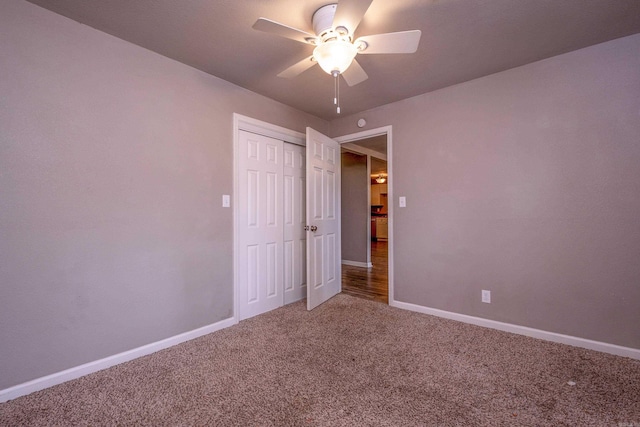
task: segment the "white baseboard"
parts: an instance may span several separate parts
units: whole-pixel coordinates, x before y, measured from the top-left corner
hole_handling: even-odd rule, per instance
[[[238,323],[234,317],[162,340],[98,360],[43,377],[32,380],[0,391],[0,403],[22,396],[120,364],[173,346],[225,328]],[[393,300],[389,305],[394,307],[462,322],[560,343],[640,360],[640,349],[637,349],[550,332],[496,321],[427,307]]]
[[[389,305],[395,307],[412,311],[485,327],[527,336],[540,339],[588,349],[630,358],[640,360],[640,349],[637,349],[561,334],[517,325],[471,316],[398,301],[393,300]]]
[[[0,403],[44,389],[71,380],[150,354],[205,335],[228,327],[238,323],[235,317],[233,317],[187,332],[152,343],[114,355],[78,366],[59,372],[29,381],[6,389],[0,390]]]
[[[360,267],[369,268],[373,267],[372,263],[360,262],[358,261],[342,260],[341,264],[352,266]]]

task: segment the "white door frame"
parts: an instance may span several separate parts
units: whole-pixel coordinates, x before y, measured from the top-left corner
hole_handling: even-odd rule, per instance
[[[239,169],[239,149],[240,139],[239,134],[241,130],[250,132],[274,138],[290,143],[302,146],[306,146],[306,134],[298,132],[252,118],[235,113],[233,113],[233,194],[232,199],[233,219],[233,316],[232,316],[234,323],[238,323],[240,319],[239,314],[239,289],[238,282],[239,238],[239,227],[238,223],[239,211],[239,181],[238,177]]]
[[[387,154],[382,154],[378,152],[350,142],[346,142],[341,144],[347,151],[366,156],[367,160],[366,175],[369,179],[371,175],[371,158],[383,160],[387,163]],[[373,266],[371,259],[371,245],[368,243],[366,253],[366,261],[363,266],[370,268]],[[371,201],[371,185],[367,185],[367,200]],[[367,242],[371,242],[371,227],[367,226]],[[371,212],[368,208],[367,223],[368,225],[371,220]],[[343,264],[347,264],[344,261],[343,259]]]
[[[392,125],[382,127],[363,131],[356,133],[333,138],[339,143],[343,144],[382,135],[387,135],[387,154],[388,192],[388,198],[389,202],[388,209],[388,304],[391,305],[394,300],[394,288],[393,259],[394,236],[393,229],[394,209],[393,186],[394,182],[393,177],[392,150]]]

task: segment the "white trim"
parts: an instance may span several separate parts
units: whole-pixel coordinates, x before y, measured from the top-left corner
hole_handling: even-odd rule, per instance
[[[233,114],[234,126],[234,136],[236,135],[238,130],[242,130],[281,140],[285,142],[293,143],[298,145],[305,146],[306,144],[306,138],[305,134],[255,119],[235,113]]]
[[[353,266],[357,267],[372,268],[373,266],[374,265],[370,262],[351,261],[349,260],[342,260],[341,263],[345,265]]]
[[[344,143],[351,142],[368,138],[381,135],[390,134],[392,126],[390,125],[377,128],[363,131],[352,134],[342,136],[333,138],[338,142],[342,144]],[[387,151],[389,151],[388,146],[387,147]]]
[[[366,190],[367,188],[366,203],[367,220],[366,227],[367,232],[366,235],[366,262],[372,266],[371,251],[372,234],[371,223],[372,218],[371,213],[371,193],[372,187],[370,183],[371,169],[371,160],[372,156],[366,154]]]
[[[101,359],[84,364],[62,371],[26,382],[6,389],[0,390],[0,403],[4,402],[87,375],[140,357],[145,356],[176,345],[228,327],[238,323],[234,318],[228,318],[212,324],[149,344]]]
[[[624,357],[640,360],[640,349],[636,349],[567,335],[491,320],[427,307],[414,304],[396,301],[390,299],[390,305],[394,307],[462,322],[484,327],[527,336],[548,341],[579,347],[602,352]]]
[[[386,134],[387,138],[387,170],[389,179],[388,184],[388,278],[388,301],[394,301],[394,249],[394,193],[393,189],[394,183],[393,175],[392,148],[393,144],[392,129],[392,125],[382,127],[333,138],[341,144],[348,143],[363,139]],[[371,260],[369,251],[368,262],[372,261]],[[367,174],[370,176],[370,169]],[[369,223],[367,227],[370,231]]]

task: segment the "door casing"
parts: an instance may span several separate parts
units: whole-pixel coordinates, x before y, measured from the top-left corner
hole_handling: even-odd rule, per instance
[[[381,127],[333,138],[339,143],[344,144],[354,142],[360,140],[382,135],[386,135],[387,143],[387,151],[386,155],[388,179],[388,198],[389,202],[388,209],[388,302],[390,306],[394,300],[394,276],[393,272],[394,260],[393,254],[394,240],[393,226],[394,222],[394,194],[393,187],[394,183],[393,174],[392,147],[392,125]],[[367,258],[370,259],[370,253]]]

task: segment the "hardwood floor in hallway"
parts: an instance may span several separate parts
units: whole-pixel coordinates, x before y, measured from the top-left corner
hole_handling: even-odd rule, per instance
[[[371,241],[371,261],[374,267],[370,268],[342,265],[342,292],[353,296],[381,302],[388,304],[388,241]]]

